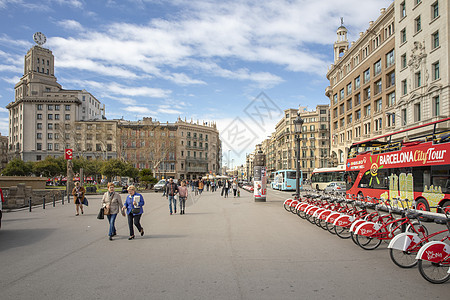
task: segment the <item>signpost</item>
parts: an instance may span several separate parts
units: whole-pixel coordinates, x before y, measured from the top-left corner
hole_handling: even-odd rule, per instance
[[[73,150],[71,149],[65,149],[65,158],[67,161],[67,178],[66,187],[68,204],[70,201],[70,197],[71,191],[73,188],[73,176],[74,178],[73,169],[72,159],[73,157]]]

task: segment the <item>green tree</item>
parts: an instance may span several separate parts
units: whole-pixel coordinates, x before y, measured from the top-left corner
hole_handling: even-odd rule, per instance
[[[38,176],[50,177],[50,178],[64,173],[64,170],[61,165],[57,159],[51,156],[47,156],[44,160],[40,161],[34,163],[33,168],[33,173],[37,175]]]
[[[126,163],[126,166],[122,173],[119,174],[122,176],[124,176],[129,177],[134,179],[138,177],[139,173],[139,170],[136,168],[130,163]]]
[[[108,177],[108,181],[111,181],[111,179],[119,175],[122,175],[123,171],[125,170],[127,166],[125,163],[118,159],[112,159],[107,161],[102,165],[101,172],[102,174],[107,176]]]
[[[143,170],[139,171],[139,181],[145,184],[156,183],[157,181],[157,179],[153,177],[152,172],[150,169],[141,169]]]
[[[12,160],[11,160],[2,171],[2,175],[7,176],[28,176],[32,175],[33,165],[33,163],[29,162],[23,162],[20,158],[16,158]]]

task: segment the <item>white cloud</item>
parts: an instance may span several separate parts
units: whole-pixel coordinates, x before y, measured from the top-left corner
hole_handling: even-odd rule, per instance
[[[169,105],[160,105],[157,110],[157,112],[165,114],[176,114],[181,115],[183,112],[179,110],[173,108],[173,106]]]
[[[12,77],[1,77],[1,81],[2,80],[8,83],[13,86],[19,82],[20,81],[20,77],[16,76]]]
[[[72,31],[80,30],[78,31],[84,30],[82,25],[78,22],[74,20],[62,20],[57,22],[58,25],[68,30],[74,30]]]
[[[152,115],[155,113],[149,109],[150,108],[139,106],[128,106],[130,107],[125,107],[124,110],[130,112],[135,113],[139,115]]]

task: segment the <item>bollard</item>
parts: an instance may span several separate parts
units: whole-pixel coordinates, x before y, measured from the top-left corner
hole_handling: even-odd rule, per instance
[[[70,203],[70,196],[68,192],[67,195],[67,203]]]
[[[32,199],[30,196],[29,201],[29,212],[33,211],[32,210]]]
[[[45,196],[43,196],[43,209],[45,209],[45,204],[46,200],[45,202]]]
[[[53,207],[55,207],[55,203],[56,199],[54,198],[56,198],[54,193],[53,196]]]
[[[61,195],[62,193],[62,205],[64,205],[64,191],[62,191]]]

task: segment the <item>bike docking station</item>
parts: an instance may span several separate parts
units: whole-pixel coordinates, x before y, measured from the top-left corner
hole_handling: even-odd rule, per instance
[[[260,147],[254,159],[254,196],[255,202],[266,202],[266,194],[267,190],[266,188],[267,182],[267,178],[265,162],[265,156]]]

